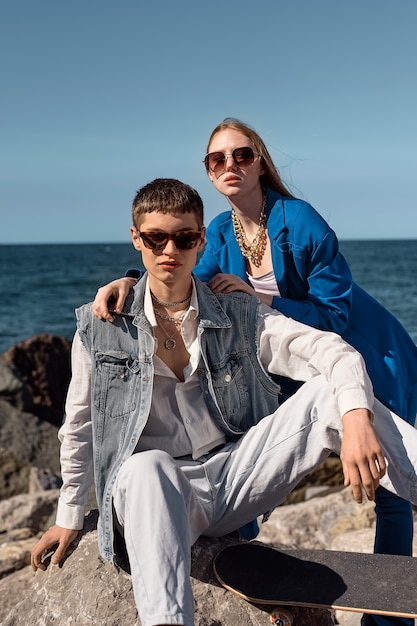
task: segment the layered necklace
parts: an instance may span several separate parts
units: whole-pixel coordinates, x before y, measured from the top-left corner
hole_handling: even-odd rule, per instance
[[[158,309],[154,308],[154,312],[156,316],[158,325],[162,330],[166,336],[163,346],[168,350],[172,350],[176,348],[177,343],[174,337],[177,333],[180,333],[180,326],[186,314],[186,311],[174,317],[167,315]],[[151,293],[152,299],[158,304],[167,308],[189,303],[191,299],[191,295],[183,300],[174,302],[164,302],[158,299],[155,295]],[[174,325],[174,331],[172,334],[168,333],[164,325],[158,319],[175,324]]]
[[[258,229],[255,237],[252,242],[249,242],[242,224],[234,209],[232,209],[232,218],[234,233],[240,249],[244,257],[248,259],[257,267],[261,266],[262,259],[267,245],[266,218],[266,194],[263,200],[259,221]]]

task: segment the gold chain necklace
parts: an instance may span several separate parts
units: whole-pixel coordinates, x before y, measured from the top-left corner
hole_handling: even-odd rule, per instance
[[[244,257],[248,259],[257,267],[260,267],[267,243],[266,222],[266,195],[263,200],[257,233],[251,244],[248,240],[242,224],[234,209],[232,209],[232,218],[234,233],[240,249]]]

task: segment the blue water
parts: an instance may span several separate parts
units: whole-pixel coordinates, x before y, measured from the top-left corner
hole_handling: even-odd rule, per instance
[[[20,245],[0,246],[0,353],[12,345],[35,334],[46,333],[72,338],[75,330],[75,322],[74,309],[84,303],[94,299],[98,287],[123,274],[126,268],[139,265],[140,257],[131,244],[69,244],[67,245]]]
[[[47,333],[72,338],[75,328],[74,308],[93,299],[99,286],[123,274],[126,268],[140,265],[140,257],[131,244],[119,244],[17,245],[0,245],[0,353],[16,343],[37,333]],[[341,248],[350,265],[355,281],[382,303],[398,317],[415,341],[417,341],[417,240],[397,241],[351,241],[341,242]]]

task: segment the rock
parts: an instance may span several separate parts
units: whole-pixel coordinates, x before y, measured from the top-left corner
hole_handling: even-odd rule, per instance
[[[23,494],[0,502],[0,579],[27,566],[30,561],[30,551],[36,541],[36,535],[44,530],[54,523],[59,490],[29,495]]]
[[[21,378],[30,390],[33,398],[35,414],[59,427],[62,422],[66,394],[70,377],[70,351],[71,343],[67,338],[63,337],[45,334],[39,334],[17,344],[2,354],[2,359],[9,363],[18,371]]]
[[[306,494],[311,494],[311,489],[320,486],[320,487],[327,486],[327,492],[323,491],[320,495],[324,495],[333,491],[339,491],[343,484],[343,475],[342,466],[339,458],[332,454],[319,466],[311,472],[303,479],[299,483],[296,488],[290,493],[284,504],[292,504],[306,500]]]
[[[373,527],[375,520],[374,503],[367,501],[359,506],[353,499],[350,488],[345,488],[326,496],[314,498],[305,502],[278,507],[271,515],[270,520],[265,524],[261,524],[259,539],[267,543],[284,545],[290,548],[301,547],[315,549],[324,549],[329,548],[334,538],[351,529]]]
[[[130,577],[122,571],[118,573],[99,556],[97,546],[96,513],[89,514],[78,546],[68,557],[62,567],[50,566],[46,572],[32,573],[31,568],[23,565],[28,562],[30,549],[36,541],[36,536],[30,536],[42,524],[49,524],[48,520],[35,524],[31,519],[31,507],[39,520],[40,502],[43,496],[52,503],[58,492],[38,492],[39,506],[35,506],[33,496],[22,496],[0,506],[0,531],[3,535],[3,542],[0,546],[0,572],[4,577],[0,582],[0,623],[4,626],[14,626],[21,623],[48,625],[62,624],[127,626],[127,624],[139,624],[133,598]],[[279,507],[273,512],[269,521],[261,526],[260,540],[284,548],[331,548],[341,550],[369,551],[363,537],[373,540],[375,516],[372,502],[359,505],[354,502],[349,487],[338,492],[303,503]],[[196,625],[218,626],[265,625],[269,622],[264,609],[249,604],[218,586],[212,575],[212,559],[219,549],[237,541],[235,534],[218,539],[200,538],[192,549],[192,579],[196,610]],[[292,609],[298,626],[328,626],[333,623],[328,611]],[[349,620],[349,626],[359,626],[360,616],[337,612],[338,622]],[[13,522],[22,528],[7,531],[12,525],[13,511],[16,507],[21,512]],[[15,568],[23,568],[11,573],[7,563],[7,557]],[[356,533],[360,539],[359,543],[351,543]],[[337,523],[339,517],[346,520],[342,525]]]
[[[55,473],[49,468],[43,468],[31,467],[29,479],[28,493],[35,493],[39,491],[54,489],[59,489],[62,484],[62,478]]]
[[[0,501],[0,608],[0,625],[5,626],[28,624],[46,626],[60,624],[116,626],[139,624],[133,599],[130,576],[123,572],[118,573],[98,555],[95,514],[90,515],[77,547],[67,558],[62,567],[50,566],[47,571],[34,574],[28,565],[30,552],[40,533],[53,523],[59,484],[59,446],[57,432],[62,420],[64,400],[69,378],[69,341],[58,337],[39,335],[8,350],[0,359]],[[371,551],[374,537],[375,516],[373,502],[358,506],[353,500],[349,489],[344,489],[340,460],[332,457],[304,479],[283,506],[277,507],[267,524],[261,524],[260,540],[284,548],[305,548]],[[233,535],[219,539],[199,539],[192,551],[192,581],[195,599],[196,626],[261,626],[270,622],[265,610],[247,603],[220,587],[213,579],[211,563],[216,552],[222,547],[238,540]],[[297,626],[328,626],[334,622],[328,611],[292,608]],[[337,613],[338,621],[350,626],[359,626],[360,614]],[[90,507],[95,508],[95,498],[92,492]]]
[[[0,611],[1,626],[14,626],[18,624],[41,624],[45,626],[75,624],[82,626],[130,626],[140,624],[135,607],[130,576],[122,571],[117,573],[112,566],[101,559],[97,549],[96,516],[92,514],[87,518],[86,527],[77,546],[61,567],[49,566],[46,572],[39,571],[35,574],[28,567],[0,581],[0,593],[2,600]],[[255,607],[219,586],[213,578],[211,562],[218,550],[237,541],[236,534],[219,539],[201,538],[192,549],[192,582],[195,600],[195,624],[199,626],[260,626],[268,623],[268,615],[263,608]],[[329,612],[315,609],[294,609],[298,626],[330,626],[332,622]]]
[[[13,533],[9,533],[5,542],[0,543],[0,579],[18,570],[25,568],[30,560],[30,552],[34,542],[33,538],[29,529],[26,529],[27,537],[21,539],[13,538]]]
[[[33,337],[14,346],[0,356],[0,500],[48,486],[53,488],[59,485],[59,443],[57,437],[57,430],[63,419],[65,397],[70,377],[70,341],[64,337],[42,334]]]
[[[55,515],[59,493],[59,489],[27,495],[22,494],[0,502],[0,534],[9,532],[13,530],[25,528],[30,530],[31,534],[34,535],[47,529],[55,520]]]
[[[0,399],[22,411],[31,411],[33,407],[33,399],[32,394],[28,386],[23,380],[18,371],[13,365],[13,364],[5,359],[0,357]]]
[[[346,532],[335,537],[331,544],[330,549],[340,551],[357,552],[372,553],[375,539],[375,527],[370,528],[363,528]],[[417,557],[417,545],[414,541],[413,550],[413,557]],[[414,525],[414,536],[417,537],[417,523],[415,520]]]
[[[33,493],[47,489],[57,489],[61,484],[59,454],[58,427],[62,422],[64,397],[69,380],[69,343],[66,339],[45,335],[39,335],[10,349],[0,357],[0,501],[24,493]],[[33,359],[34,384],[30,384],[30,377],[27,370],[25,375],[29,384],[24,383],[14,364],[3,357],[28,365],[28,360],[21,358],[21,350],[27,345],[30,354],[39,348],[38,355],[49,355],[42,360]],[[29,386],[35,391],[37,387],[37,380],[43,383],[45,405],[34,404]],[[58,404],[51,410],[60,418],[55,420],[58,424],[51,424],[51,412],[46,405],[54,404],[53,397],[58,397]],[[94,490],[92,490],[89,499],[89,508],[96,508]],[[55,384],[57,379],[61,381],[60,392],[56,394]],[[41,417],[45,412],[45,407],[49,421]],[[29,406],[39,414],[29,412]],[[51,370],[55,367],[55,375],[51,376]],[[52,360],[56,356],[57,360],[54,367]],[[37,403],[41,396],[37,391]],[[42,368],[48,371],[42,372]]]
[[[57,435],[57,427],[33,414],[20,411],[0,398],[0,499],[8,498],[15,495],[28,492],[31,481],[32,466],[51,473],[56,476],[60,475],[59,452],[59,443]]]

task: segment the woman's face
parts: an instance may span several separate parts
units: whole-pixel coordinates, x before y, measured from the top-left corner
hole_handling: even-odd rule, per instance
[[[208,152],[210,153],[217,152],[227,155],[224,165],[224,169],[215,172],[209,169],[208,174],[210,179],[218,191],[224,195],[231,198],[237,198],[260,190],[261,186],[260,181],[260,177],[263,173],[260,157],[256,154],[253,163],[249,165],[240,165],[236,163],[231,155],[238,148],[251,148],[256,153],[255,147],[251,141],[242,133],[238,131],[230,129],[226,129],[216,134],[211,141]]]

